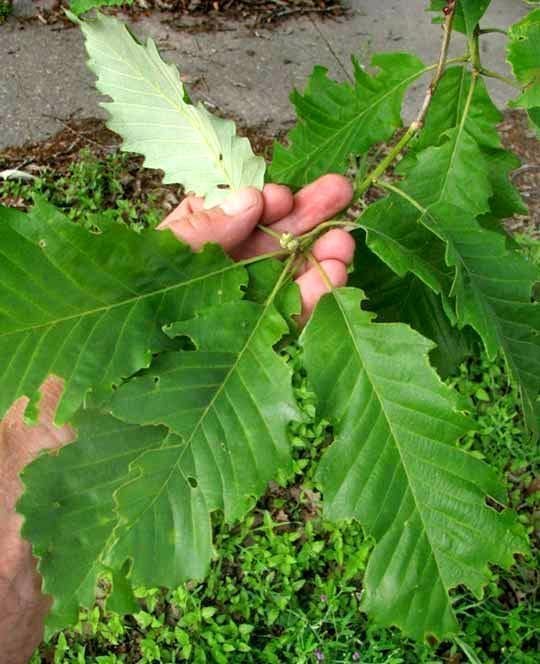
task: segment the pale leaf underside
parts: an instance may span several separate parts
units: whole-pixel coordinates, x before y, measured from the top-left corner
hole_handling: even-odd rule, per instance
[[[113,17],[98,14],[95,18],[80,22],[85,37],[90,67],[98,78],[96,85],[100,92],[111,97],[113,101],[102,104],[110,114],[109,127],[123,137],[122,150],[144,154],[146,167],[164,170],[164,183],[181,183],[185,189],[205,198],[206,207],[210,207],[219,203],[232,192],[249,185],[262,189],[264,182],[265,163],[263,158],[254,156],[247,138],[237,137],[234,122],[211,115],[202,104],[193,105],[187,101],[177,68],[163,62],[153,41],[149,39],[145,45],[137,43],[124,24]]]

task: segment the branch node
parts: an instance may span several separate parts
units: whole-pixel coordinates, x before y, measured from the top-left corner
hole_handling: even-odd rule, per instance
[[[279,241],[282,248],[288,251],[292,254],[296,253],[300,247],[300,243],[298,238],[291,233],[287,232],[282,234]]]

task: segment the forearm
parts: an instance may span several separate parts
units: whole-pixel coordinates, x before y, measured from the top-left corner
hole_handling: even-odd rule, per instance
[[[2,556],[0,564],[0,664],[25,664],[29,659],[42,638],[44,618],[49,607],[49,599],[43,596],[40,590],[41,580],[35,568],[35,562],[32,558],[30,545],[19,537],[20,521],[17,515],[3,511],[0,515],[0,521]]]
[[[19,400],[0,424],[0,664],[25,664],[42,638],[44,619],[51,601],[41,593],[41,579],[36,569],[29,544],[20,537],[22,519],[15,511],[15,505],[22,491],[19,475],[23,468],[43,450],[58,448],[73,439],[73,432],[67,427],[59,429],[52,425],[53,414],[61,391],[61,384],[57,381],[49,380],[44,384],[39,424],[31,428],[23,423],[25,400]]]

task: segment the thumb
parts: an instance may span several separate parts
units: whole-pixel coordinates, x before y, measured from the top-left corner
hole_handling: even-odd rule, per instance
[[[264,206],[262,193],[253,187],[242,189],[231,194],[220,206],[209,209],[201,209],[186,213],[182,206],[173,211],[157,228],[160,230],[169,229],[180,239],[189,245],[194,250],[200,249],[204,244],[211,242],[220,244],[226,251],[230,251],[247,238],[260,220]]]

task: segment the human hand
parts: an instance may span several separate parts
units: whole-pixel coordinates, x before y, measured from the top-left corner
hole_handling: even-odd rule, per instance
[[[312,230],[322,222],[332,217],[349,204],[352,198],[352,187],[346,178],[338,175],[326,175],[305,187],[295,195],[286,186],[271,184],[266,185],[262,193],[251,187],[233,195],[219,207],[205,210],[203,198],[189,196],[159,225],[157,229],[169,229],[178,237],[196,250],[208,242],[218,243],[234,258],[239,260],[279,250],[279,242],[256,227],[261,224],[280,234],[288,232],[298,236]],[[319,238],[311,249],[313,254],[334,286],[344,286],[347,280],[347,265],[351,262],[354,252],[354,240],[345,230],[332,229]],[[300,289],[302,304],[301,324],[306,322],[319,299],[328,289],[317,267],[306,264],[297,269],[296,281]]]

